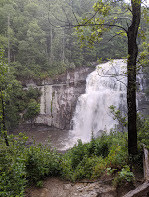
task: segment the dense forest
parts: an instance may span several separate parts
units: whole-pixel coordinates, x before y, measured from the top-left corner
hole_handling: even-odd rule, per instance
[[[122,26],[129,29],[131,14],[131,5],[122,1],[100,1],[96,4],[97,0],[9,0],[0,0],[0,129],[0,196],[4,196],[20,197],[25,195],[25,188],[31,184],[42,186],[42,180],[48,176],[58,176],[71,181],[76,181],[84,178],[89,179],[96,179],[104,175],[113,177],[113,183],[116,187],[125,183],[133,184],[135,181],[135,172],[133,164],[138,164],[134,167],[142,173],[142,143],[149,147],[148,138],[149,120],[138,115],[137,120],[138,144],[138,151],[132,161],[128,154],[128,137],[126,132],[120,132],[115,129],[109,135],[105,134],[95,140],[93,135],[90,143],[84,144],[79,140],[76,146],[63,155],[51,150],[50,147],[39,145],[28,145],[27,137],[22,134],[17,136],[7,135],[7,131],[11,131],[24,121],[28,121],[32,124],[40,111],[39,100],[41,93],[38,89],[23,87],[24,82],[33,79],[33,80],[40,81],[49,77],[53,78],[69,69],[74,69],[78,67],[91,66],[96,62],[112,59],[116,59],[129,58],[128,53],[128,40],[125,32],[118,29],[117,27]],[[148,8],[144,5],[142,9],[141,19],[137,41],[138,48],[137,65],[137,74],[144,72],[146,86],[145,91],[146,95],[149,95],[148,78],[149,74],[148,62],[149,56],[149,49]],[[126,127],[128,126],[127,117],[122,117],[120,111],[113,111],[114,118],[120,120]],[[102,26],[99,29],[92,25],[92,21],[101,23],[110,22],[108,27]],[[99,16],[94,19],[97,12]],[[84,24],[85,28],[80,25]]]
[[[108,58],[119,58],[126,57],[126,52],[127,50],[125,37],[115,37],[112,41],[111,39],[112,31],[105,34],[103,43],[95,43],[95,48],[91,49],[85,46],[80,49],[80,44],[78,41],[78,37],[75,31],[71,26],[76,23],[76,20],[80,20],[89,13],[93,13],[92,6],[95,1],[68,1],[64,0],[60,1],[53,0],[49,1],[44,0],[40,1],[36,0],[32,1],[27,0],[23,1],[14,0],[9,2],[1,1],[1,8],[0,37],[1,35],[0,43],[5,51],[5,55],[8,59],[8,62],[18,79],[22,80],[29,78],[43,78],[63,72],[67,69],[85,65],[85,66],[90,65],[91,62],[94,62],[101,58],[105,60]]]

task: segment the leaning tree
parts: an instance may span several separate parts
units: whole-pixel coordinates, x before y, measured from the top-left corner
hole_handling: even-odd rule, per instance
[[[141,17],[141,0],[133,0],[129,3],[125,3],[124,1],[104,1],[100,0],[94,4],[93,9],[94,7],[94,14],[90,17],[85,18],[75,26],[79,34],[81,41],[83,41],[87,39],[90,44],[92,44],[96,41],[102,41],[103,33],[108,31],[113,28],[116,32],[116,35],[122,35],[122,36],[126,35],[128,40],[127,44],[128,48],[127,67],[127,93],[128,127],[128,151],[129,155],[133,155],[137,154],[137,130],[136,121],[137,117],[136,102],[136,84],[137,64],[138,48],[137,41],[138,33]],[[86,34],[85,31],[86,27],[91,29],[90,35]],[[118,31],[117,33],[117,29],[119,29]]]

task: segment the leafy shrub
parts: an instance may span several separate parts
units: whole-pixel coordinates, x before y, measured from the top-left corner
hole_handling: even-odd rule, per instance
[[[98,178],[106,172],[107,164],[105,160],[101,157],[98,157],[98,163],[96,163],[96,164],[93,168],[93,170],[91,178]]]
[[[120,146],[118,145],[113,145],[110,150],[110,152],[105,160],[106,160],[107,166],[110,166],[111,168],[115,168],[122,169],[120,168],[128,163],[128,156],[127,151],[123,150],[124,149]]]
[[[0,155],[0,196],[5,197],[6,196],[17,197],[15,196],[23,197],[24,195],[24,190],[26,186],[27,182],[26,178],[25,163],[25,152],[21,151],[23,150],[19,144],[14,140],[13,139],[13,144],[11,139],[10,145],[9,147],[5,147],[5,146],[1,140]]]
[[[95,166],[99,163],[101,162],[101,161],[100,157],[95,156],[93,157],[84,157],[82,161],[81,163],[80,161],[80,163],[75,170],[73,178],[74,180],[86,178],[88,179],[93,178],[93,174]]]
[[[148,147],[146,148],[149,148],[149,118],[143,119],[145,118],[140,118],[139,116],[138,120],[139,118],[138,133],[138,140],[139,144],[144,144]]]
[[[60,155],[57,153],[53,151],[48,147],[41,145],[37,145],[39,146],[31,146],[27,151],[26,169],[27,173],[27,178],[31,181],[35,183],[36,183],[44,177],[49,175],[56,176],[59,174],[60,168]]]
[[[94,154],[98,156],[102,156],[104,159],[109,153],[112,142],[110,139],[110,136],[108,136],[104,134],[102,136],[96,139],[94,143],[95,143],[95,145]]]
[[[77,167],[77,166],[83,159],[87,153],[87,148],[86,144],[83,144],[81,140],[78,140],[78,144],[76,147],[76,145],[72,148],[70,152],[71,154],[70,153],[71,159],[71,164],[73,169]]]
[[[26,97],[29,99],[35,99],[35,100],[39,99],[39,98],[41,95],[41,93],[38,88],[34,88],[30,86],[26,92]]]
[[[117,186],[121,185],[125,182],[133,182],[135,179],[133,172],[130,171],[130,167],[127,165],[125,166],[124,167],[119,173],[118,171],[118,176],[116,176],[113,182],[114,185]]]
[[[23,196],[25,187],[27,182],[25,178],[26,174],[25,169],[25,165],[23,160],[18,157],[15,158],[15,160],[12,158],[8,157],[7,153],[3,154],[3,157],[1,157],[0,168],[0,195],[1,197],[10,196],[15,197],[18,195],[19,197]]]
[[[40,145],[36,146],[35,144],[29,147],[27,144],[27,138],[22,134],[17,135],[19,136],[12,136],[14,135],[9,136],[9,140],[10,146],[8,147],[7,148],[1,138],[0,141],[0,192],[0,196],[5,197],[9,196],[14,197],[23,197],[24,195],[24,191],[27,184],[35,183],[39,186],[43,185],[42,184],[41,180],[48,175],[55,176],[59,175],[60,171],[60,165],[61,155],[56,152],[51,150],[50,147],[48,147]]]
[[[79,179],[86,178],[95,178],[99,177],[104,173],[106,172],[106,168],[110,167],[111,168],[115,168],[118,170],[122,169],[125,164],[126,166],[128,159],[127,149],[126,142],[126,134],[120,133],[116,133],[116,132],[109,135],[104,134],[100,137],[96,139],[92,136],[92,138],[91,142],[83,145],[81,140],[78,141],[78,145],[76,145],[71,149],[63,156],[61,164],[62,172],[62,176],[67,179],[70,180],[75,181]]]
[[[72,180],[73,172],[72,164],[71,159],[71,157],[69,153],[66,153],[62,158],[62,160],[60,164],[61,168],[61,172],[60,173],[63,179],[64,178],[68,180]]]

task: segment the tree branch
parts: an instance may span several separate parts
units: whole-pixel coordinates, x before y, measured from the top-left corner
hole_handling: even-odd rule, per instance
[[[110,38],[107,42],[107,43],[111,41],[111,40],[117,36],[118,36],[122,33],[117,33],[119,34],[116,34]]]
[[[49,17],[49,11],[48,14],[48,21],[50,24],[52,26],[56,28],[62,28],[62,26],[57,26],[52,24]],[[64,26],[63,25],[63,27],[64,27]]]
[[[52,13],[52,16],[58,21],[63,22],[61,23],[66,23],[66,21],[63,21],[58,18]]]
[[[85,25],[95,17],[99,10],[100,9],[98,9],[93,16],[89,19],[87,19],[89,20],[85,22],[84,25]]]
[[[86,24],[88,25],[84,24],[75,25],[72,27],[81,27],[94,26],[101,26],[114,27],[119,27],[117,28],[123,29],[127,34],[127,30],[123,27],[119,25],[111,24],[106,24],[102,23],[104,24]]]
[[[62,5],[62,9],[65,14],[66,18],[70,25],[70,22],[65,10],[63,6]]]
[[[72,7],[72,12],[78,24],[79,24],[79,22],[73,10],[73,9]]]

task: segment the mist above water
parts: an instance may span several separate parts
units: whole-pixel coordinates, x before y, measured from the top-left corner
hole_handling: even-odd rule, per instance
[[[90,141],[92,132],[96,136],[100,135],[105,130],[108,134],[112,128],[118,123],[114,120],[109,108],[111,105],[116,106],[117,109],[124,109],[126,105],[126,79],[125,75],[126,69],[126,64],[124,60],[114,60],[103,64],[97,65],[96,70],[89,74],[86,80],[86,89],[85,94],[82,94],[78,99],[75,111],[72,122],[73,124],[73,128],[70,132],[70,142],[68,146],[71,144],[72,145],[77,142],[78,139],[80,139],[84,142]]]

